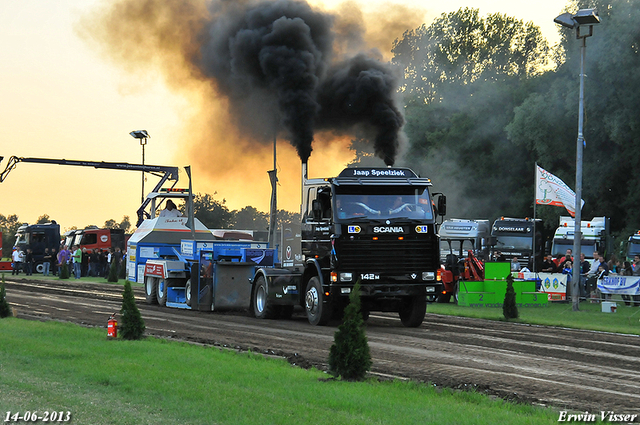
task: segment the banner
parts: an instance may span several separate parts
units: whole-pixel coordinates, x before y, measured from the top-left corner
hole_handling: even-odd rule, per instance
[[[632,276],[607,276],[600,280],[599,279],[597,286],[601,293],[612,294],[640,295],[640,277]]]
[[[571,216],[575,218],[575,202],[576,196],[574,191],[569,188],[562,180],[537,165],[536,176],[536,204],[551,205],[556,206],[565,207]],[[584,200],[581,200],[581,207],[584,206]]]

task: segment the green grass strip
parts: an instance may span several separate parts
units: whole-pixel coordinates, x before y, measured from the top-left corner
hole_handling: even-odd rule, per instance
[[[330,424],[530,424],[557,423],[557,411],[495,400],[477,393],[436,390],[429,385],[398,381],[388,382],[367,381],[358,383],[324,380],[328,376],[321,371],[296,368],[279,359],[266,359],[260,355],[225,351],[215,348],[150,338],[140,341],[108,340],[104,329],[54,322],[39,322],[8,318],[0,321],[0,414],[31,411],[71,411],[72,423],[81,424]]]

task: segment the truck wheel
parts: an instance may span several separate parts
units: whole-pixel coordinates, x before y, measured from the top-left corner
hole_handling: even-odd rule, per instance
[[[253,293],[253,304],[254,316],[259,319],[271,319],[275,318],[278,312],[277,308],[270,301],[268,297],[268,290],[264,276],[261,276],[257,278]]]
[[[192,280],[188,279],[185,284],[185,301],[188,306],[191,306],[191,281]]]
[[[166,280],[162,279],[156,279],[157,281],[157,301],[160,306],[164,306],[166,305],[167,295],[167,284]]]
[[[309,323],[313,325],[326,325],[330,320],[332,313],[330,304],[323,304],[324,296],[323,290],[318,277],[314,276],[308,282],[305,295],[305,307]]]
[[[426,311],[426,299],[424,295],[419,295],[406,299],[402,304],[400,308],[399,314],[402,324],[406,327],[416,327],[420,326],[424,319]]]
[[[42,274],[44,270],[44,266],[43,263],[38,263],[35,267],[36,272]]]
[[[145,290],[146,300],[147,304],[157,304],[157,285],[156,278],[151,277],[147,276],[145,279]]]

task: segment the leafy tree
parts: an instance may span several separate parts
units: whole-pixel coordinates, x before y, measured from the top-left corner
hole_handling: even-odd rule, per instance
[[[36,224],[43,224],[50,223],[51,221],[50,217],[48,214],[44,214],[37,218]]]
[[[125,233],[129,233],[131,228],[130,216],[125,215],[120,223],[118,223],[113,219],[106,220],[104,224],[104,228],[113,229],[120,229],[124,230]]]
[[[210,229],[223,228],[231,228],[233,223],[234,215],[225,204],[226,200],[218,201],[214,199],[212,195],[208,194],[203,194],[197,193],[194,197],[193,204],[194,212],[194,216],[208,228]],[[186,205],[180,205],[179,210],[186,215]]]
[[[11,316],[12,312],[11,308],[8,303],[6,299],[5,280],[4,273],[2,276],[2,282],[0,286],[0,318],[5,318]]]
[[[587,219],[596,216],[611,217],[611,231],[622,240],[640,227],[640,175],[637,171],[637,155],[640,150],[640,98],[637,94],[640,89],[640,28],[637,24],[637,5],[626,0],[590,0],[575,2],[571,9],[594,8],[598,10],[602,24],[594,26],[594,35],[586,39],[585,80],[585,110],[584,135],[586,143],[583,160],[583,198],[586,202],[581,215]],[[541,164],[573,187],[574,183],[578,114],[580,55],[580,40],[576,40],[575,30],[563,29],[558,68],[544,76],[545,84],[534,91],[516,108],[513,120],[507,127],[509,139],[524,149],[528,149]]]
[[[365,332],[363,318],[361,313],[360,288],[360,281],[358,280],[354,286],[349,298],[349,305],[345,308],[343,321],[334,335],[334,344],[330,347],[329,361],[329,371],[335,376],[339,376],[346,380],[363,380],[372,363],[368,343]]]
[[[483,18],[478,15],[478,10],[466,8],[441,16],[430,25],[406,32],[394,45],[394,62],[404,70],[403,92],[407,103],[405,110],[406,124],[405,131],[411,143],[403,161],[422,175],[432,178],[438,190],[447,194],[449,207],[460,218],[494,218],[501,215],[532,216],[534,169],[535,158],[525,149],[508,139],[505,129],[513,117],[514,108],[522,102],[540,79],[536,77],[551,56],[538,28],[502,14],[493,14]]]
[[[267,230],[269,226],[269,215],[270,214],[258,211],[255,207],[247,206],[238,211],[233,211],[235,224],[232,228],[248,230]]]
[[[516,294],[513,285],[513,277],[510,273],[506,278],[507,287],[503,305],[503,315],[506,320],[518,318],[519,314],[516,303]]]
[[[22,224],[18,220],[18,216],[14,214],[7,216],[0,214],[0,229],[2,232],[2,257],[7,258],[11,258],[12,248],[15,242],[15,235],[18,229]]]
[[[129,340],[137,340],[143,337],[146,327],[142,318],[140,312],[135,303],[135,298],[129,281],[125,281],[122,306],[120,311],[121,317],[121,324],[120,329],[122,338]]]
[[[392,50],[394,55],[393,62],[399,65],[404,70],[405,82],[401,89],[411,100],[420,104],[428,104],[440,101],[449,94],[449,89],[459,93],[461,87],[480,80],[489,81],[502,81],[511,76],[526,77],[542,73],[550,58],[548,46],[538,27],[500,13],[490,14],[485,18],[480,17],[478,9],[462,8],[454,12],[443,14],[428,26],[424,24],[417,29],[406,31],[401,39],[395,41]]]

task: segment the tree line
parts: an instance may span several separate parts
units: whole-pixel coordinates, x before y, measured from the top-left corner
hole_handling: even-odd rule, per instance
[[[477,9],[463,8],[454,12],[443,14],[432,23],[407,31],[394,43],[392,60],[403,73],[403,83],[400,90],[405,99],[406,133],[410,142],[404,161],[423,175],[431,178],[436,189],[448,195],[449,215],[456,218],[493,219],[503,216],[532,217],[534,210],[534,168],[537,163],[575,189],[576,144],[578,116],[580,49],[575,30],[561,28],[561,43],[551,47],[536,26],[499,13],[480,16]],[[640,29],[637,21],[640,11],[633,2],[626,0],[582,0],[566,5],[572,13],[582,8],[597,8],[601,21],[587,41],[584,133],[586,141],[583,163],[583,220],[602,215],[611,218],[611,229],[621,242],[640,228],[640,174],[635,167],[640,149]],[[559,215],[568,216],[567,211],[557,207],[537,206],[537,217],[542,218],[549,229],[557,227]]]

